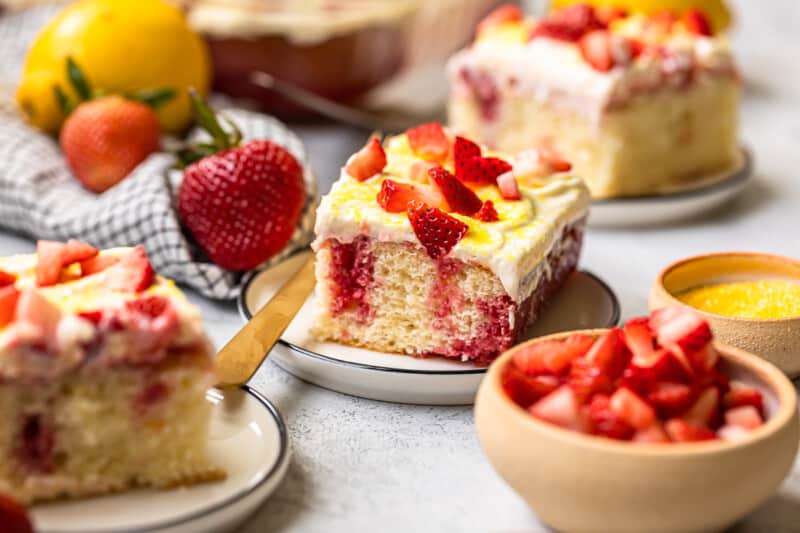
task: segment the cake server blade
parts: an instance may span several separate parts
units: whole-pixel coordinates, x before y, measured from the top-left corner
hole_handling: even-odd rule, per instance
[[[313,290],[315,284],[314,267],[314,256],[312,255],[297,272],[253,317],[218,353],[215,362],[218,387],[237,387],[247,382],[258,369]]]

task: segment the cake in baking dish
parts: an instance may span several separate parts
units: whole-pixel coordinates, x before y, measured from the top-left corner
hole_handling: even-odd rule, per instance
[[[421,356],[442,356],[485,365],[517,340],[524,327],[536,320],[546,302],[577,266],[590,195],[582,181],[569,171],[570,165],[548,153],[525,150],[513,159],[489,151],[435,123],[418,126],[381,144],[376,138],[349,159],[340,176],[318,209],[315,240],[318,314],[314,330],[318,338],[383,351]]]
[[[596,198],[656,194],[688,186],[708,174],[729,169],[738,162],[737,133],[740,82],[726,37],[715,34],[706,16],[695,10],[683,14],[625,15],[623,11],[576,5],[552,13],[542,20],[523,19],[518,10],[510,9],[495,14],[482,25],[474,43],[451,58],[448,67],[451,84],[449,111],[451,126],[494,148],[513,153],[545,142],[571,161]]]
[[[206,446],[210,409],[204,393],[213,383],[211,352],[198,313],[171,282],[155,275],[142,247],[99,251],[75,240],[65,244],[40,240],[36,254],[0,258],[0,448],[0,490],[25,503],[65,497],[77,497],[107,493],[138,486],[163,488],[219,478],[224,474],[208,462]]]

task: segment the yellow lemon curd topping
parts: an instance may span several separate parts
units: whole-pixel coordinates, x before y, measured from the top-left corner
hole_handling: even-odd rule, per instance
[[[675,296],[681,301],[699,310],[733,317],[763,319],[787,318],[800,316],[800,282],[776,279],[770,280],[746,281],[709,285],[690,289]]]
[[[581,179],[570,173],[560,173],[534,180],[517,180],[522,200],[512,201],[503,199],[495,185],[480,186],[473,189],[483,201],[492,200],[499,217],[499,221],[489,223],[455,213],[448,213],[468,225],[468,230],[464,237],[450,252],[450,257],[483,265],[493,271],[500,279],[509,295],[517,301],[523,300],[536,285],[530,275],[549,251],[565,226],[587,216],[590,200],[589,192]],[[350,242],[360,235],[366,235],[378,241],[419,243],[405,213],[391,213],[383,210],[376,200],[385,178],[401,182],[411,182],[409,177],[411,165],[420,159],[412,152],[405,134],[388,139],[384,144],[387,156],[387,164],[382,175],[360,182],[348,175],[344,169],[328,195],[323,198],[317,213],[315,248],[331,237],[343,242]],[[513,159],[484,149],[482,155],[501,157],[513,165]],[[453,173],[453,163],[451,159],[442,166]]]

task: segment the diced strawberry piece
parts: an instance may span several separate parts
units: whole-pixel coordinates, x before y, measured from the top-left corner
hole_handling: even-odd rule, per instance
[[[667,443],[671,441],[660,422],[655,422],[647,428],[636,431],[631,440],[635,442],[643,444],[652,443]]]
[[[438,259],[447,255],[450,251],[464,236],[468,230],[468,225],[434,207],[429,206],[425,203],[414,200],[408,204],[407,215],[414,232],[420,242],[432,259]]]
[[[16,275],[0,270],[0,288],[12,285],[16,282],[17,278]]]
[[[122,257],[118,263],[106,269],[104,285],[111,289],[126,292],[140,292],[150,287],[154,281],[155,273],[151,265],[144,248],[141,246],[136,246],[133,250],[126,255]]]
[[[531,35],[531,39],[546,37],[571,42],[578,41],[584,33],[594,30],[605,28],[605,24],[597,17],[593,8],[585,4],[576,4],[566,8],[556,11],[538,23]]]
[[[572,335],[564,339],[539,341],[522,347],[515,352],[513,362],[517,368],[530,375],[538,375],[543,373],[558,375],[565,371],[573,360],[584,355],[594,342],[591,337],[579,335]]]
[[[91,245],[72,239],[71,239],[66,243],[64,252],[63,267],[73,263],[83,261],[89,259],[98,255],[99,251]]]
[[[746,429],[751,430],[763,425],[763,420],[758,410],[752,406],[748,405],[746,406],[738,407],[727,410],[724,415],[725,423],[727,425],[739,426]]]
[[[703,12],[696,9],[690,9],[684,13],[682,20],[688,31],[697,35],[706,36],[712,36],[713,32],[711,24],[708,18]]]
[[[497,177],[497,184],[502,197],[507,200],[520,200],[521,196],[516,179],[512,171],[504,173]]]
[[[12,322],[14,318],[15,311],[19,296],[19,292],[14,285],[6,285],[0,289],[0,327],[3,327]]]
[[[80,262],[81,272],[81,276],[86,276],[100,272],[119,262],[120,258],[109,255],[97,255],[93,257]]]
[[[496,184],[497,177],[512,170],[511,164],[499,158],[493,157],[472,157],[462,161],[460,166],[456,167],[456,176],[459,180],[470,183],[483,184]]]
[[[728,409],[750,405],[756,408],[760,414],[764,412],[763,398],[760,391],[741,382],[735,381],[730,381],[730,389],[724,396],[723,401],[723,405]]]
[[[709,387],[702,391],[698,396],[694,404],[683,414],[681,418],[695,425],[702,426],[707,426],[711,423],[719,405],[719,391],[713,387]]]
[[[595,14],[598,20],[602,22],[606,27],[612,22],[619,19],[624,18],[628,15],[627,11],[621,8],[608,6],[599,6],[595,8]]]
[[[385,167],[387,163],[386,155],[383,147],[377,138],[371,138],[364,147],[349,158],[345,166],[347,173],[358,181],[364,181],[380,173]]]
[[[750,434],[750,430],[749,430],[737,425],[724,425],[717,430],[717,437],[726,441],[736,441],[744,439]]]
[[[645,32],[657,38],[657,37],[671,33],[673,27],[678,20],[677,15],[671,11],[660,11],[649,16],[646,21],[644,26]]]
[[[681,419],[671,419],[664,426],[667,433],[673,442],[694,442],[712,440],[716,439],[715,433],[707,428],[702,426],[698,426]]]
[[[622,419],[611,409],[609,396],[604,394],[596,394],[589,404],[588,415],[591,425],[591,430],[593,434],[619,440],[629,440],[634,434],[636,430]]]
[[[62,243],[54,241],[40,240],[37,244],[36,284],[41,287],[53,285],[58,282],[61,270],[64,263],[65,251],[66,246]]]
[[[480,210],[475,214],[475,218],[481,221],[486,222],[495,222],[499,220],[499,216],[491,200],[486,200],[483,204]]]
[[[416,200],[437,208],[447,209],[448,205],[445,201],[444,197],[435,189],[427,185],[405,183],[386,178],[383,182],[380,190],[377,196],[377,202],[385,211],[397,213],[404,212],[407,210],[409,202]]]
[[[633,364],[647,366],[646,361],[650,360],[655,350],[653,337],[649,327],[647,318],[636,318],[628,321],[624,326],[623,331],[626,344],[633,355],[632,360]]]
[[[462,215],[471,216],[478,212],[482,206],[482,202],[475,192],[466,186],[453,175],[440,166],[429,170],[429,176],[433,184],[445,199],[451,210]]]
[[[51,346],[55,345],[58,324],[61,318],[61,313],[58,308],[35,290],[25,290],[20,293],[17,302],[14,318],[16,322],[24,322],[34,327],[38,333],[40,341],[44,342]]]
[[[429,183],[429,176],[428,171],[439,166],[438,164],[430,161],[418,160],[412,163],[409,169],[408,179],[413,182],[423,184]]]
[[[730,389],[729,382],[726,376],[717,368],[713,368],[713,369],[705,373],[695,376],[693,382],[696,387],[701,390],[711,387],[715,388],[718,392],[718,396],[720,400],[725,396]]]
[[[596,70],[603,72],[609,71],[615,64],[611,49],[610,33],[604,30],[596,30],[586,34],[579,40],[579,48],[584,59],[588,63]]]
[[[477,26],[477,33],[480,34],[492,28],[506,24],[520,21],[523,17],[522,11],[519,6],[512,4],[503,4],[488,14]]]
[[[701,350],[710,342],[712,335],[708,322],[699,315],[685,308],[675,306],[662,308],[653,312],[649,322],[651,329],[655,332],[657,341],[659,345],[676,352],[675,347],[680,348],[684,355]]]
[[[3,533],[34,533],[30,520],[24,507],[8,496],[0,494],[0,523],[3,527]]]
[[[481,157],[481,148],[475,143],[470,140],[460,136],[456,136],[453,148],[453,155],[455,174],[457,178],[462,179],[464,162],[474,157]]]
[[[572,362],[569,375],[567,379],[568,385],[572,388],[580,402],[584,402],[597,393],[611,393],[613,390],[613,381],[597,366],[583,358],[578,358]]]
[[[406,131],[407,138],[412,149],[416,155],[425,159],[440,161],[447,157],[450,151],[450,142],[441,124],[437,122],[430,122],[410,129]]]
[[[562,386],[538,401],[529,408],[530,413],[540,419],[563,428],[582,432],[586,432],[587,424],[576,397],[570,386]]]
[[[551,376],[529,376],[513,365],[507,365],[503,372],[502,381],[502,385],[505,391],[514,402],[524,408],[527,408],[540,399],[554,391],[560,384],[558,378]]]
[[[609,404],[612,411],[629,425],[637,429],[644,429],[652,425],[656,418],[656,414],[652,407],[648,404],[635,393],[626,387],[621,387],[611,396]]]
[[[684,382],[688,380],[688,375],[686,371],[669,351],[660,349],[653,352],[649,358],[638,357],[638,363],[632,360],[623,373],[622,380],[624,384],[640,394],[646,395],[660,382]]]
[[[623,341],[622,330],[613,327],[609,332],[597,339],[585,357],[588,362],[593,364],[598,367],[612,380],[616,380],[622,373],[629,361],[631,356],[630,352]]]
[[[682,383],[666,382],[658,382],[649,392],[646,397],[648,401],[657,411],[660,416],[664,418],[670,418],[675,417],[686,411],[692,404],[694,400],[694,392],[690,386]]]

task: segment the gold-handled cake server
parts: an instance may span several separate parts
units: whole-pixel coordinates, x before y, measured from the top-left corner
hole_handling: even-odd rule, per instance
[[[313,290],[315,282],[314,271],[314,258],[313,253],[295,274],[252,318],[218,353],[215,363],[218,382],[217,387],[237,387],[247,382],[255,373]]]

